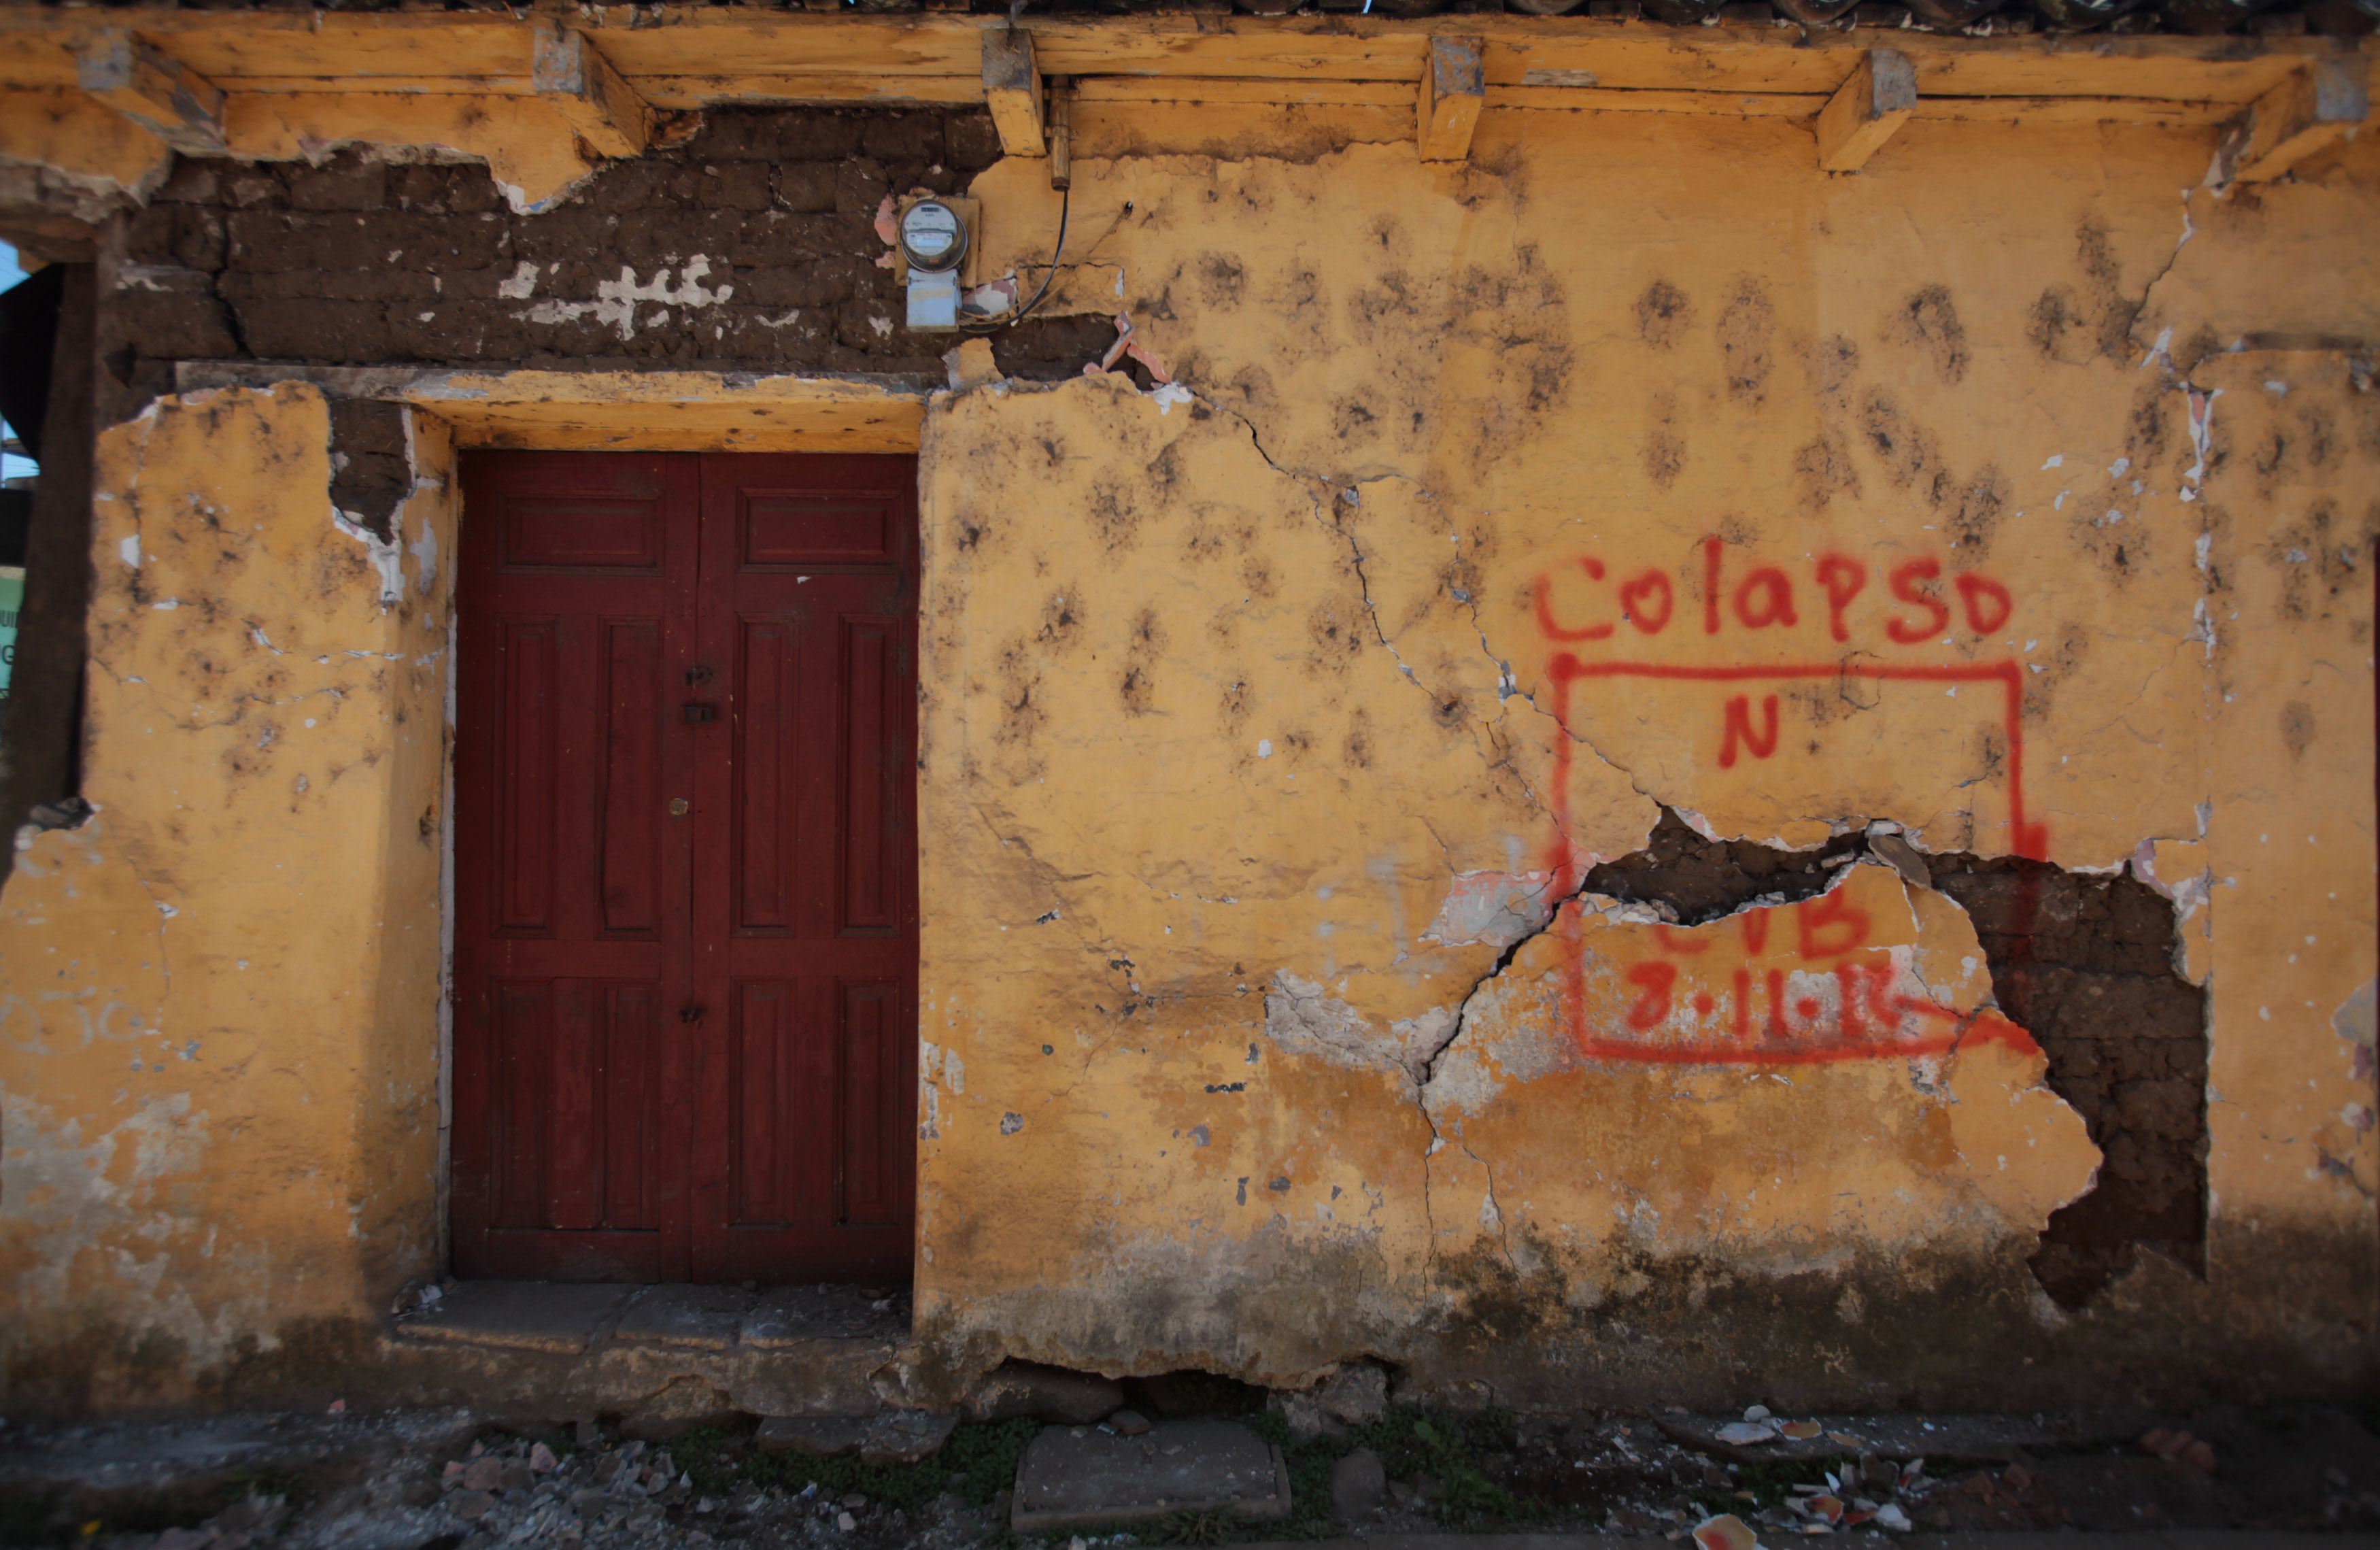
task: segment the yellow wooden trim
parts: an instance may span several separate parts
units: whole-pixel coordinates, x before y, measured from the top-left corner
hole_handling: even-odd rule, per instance
[[[1018,28],[986,31],[983,35],[981,86],[1005,155],[1040,158],[1048,153],[1044,119],[1043,87],[1031,34]]]
[[[737,382],[715,373],[527,372],[435,373],[383,395],[437,416],[451,427],[457,445],[566,450],[739,450],[915,452],[920,445],[926,403],[925,391],[856,379],[776,377]]]
[[[2370,93],[2366,78],[2338,61],[2322,60],[2292,75],[2259,98],[2230,128],[2222,148],[2222,159],[2240,181],[2257,182],[2277,179],[2307,156],[2352,134],[2370,116]]]
[[[1471,140],[1484,101],[1481,42],[1477,39],[1433,35],[1419,73],[1416,140],[1421,161],[1461,161],[1468,158]]]
[[[1862,55],[1851,77],[1822,109],[1815,125],[1819,165],[1828,172],[1851,173],[1862,168],[1911,116],[1917,97],[1913,67],[1906,55],[1892,50],[1877,49]]]
[[[94,99],[181,152],[213,154],[224,150],[224,92],[203,76],[132,32],[118,28],[88,38],[78,55],[78,85]]]
[[[1589,18],[1457,14],[1433,18],[1150,16],[1038,18],[1027,24],[1043,75],[1415,82],[1433,37],[1478,37],[1487,85],[1830,95],[1878,35],[1737,24],[1687,29]],[[532,74],[533,26],[503,14],[191,12],[145,7],[67,10],[18,4],[0,6],[0,84],[71,84],[57,50],[108,27],[134,29],[226,91],[246,80],[489,80],[503,92]],[[865,100],[895,77],[958,83],[981,101],[982,34],[1007,25],[1002,18],[948,15],[850,16],[640,6],[633,28],[621,8],[573,19],[650,102],[659,99],[646,79],[722,81],[844,80],[818,100]],[[2055,35],[1977,39],[1909,31],[1891,34],[1890,46],[1912,59],[1921,93],[1969,97],[2119,97],[2251,104],[2313,58],[2359,59],[2367,72],[2380,49],[2319,38]],[[960,100],[955,83],[912,92],[920,100]]]

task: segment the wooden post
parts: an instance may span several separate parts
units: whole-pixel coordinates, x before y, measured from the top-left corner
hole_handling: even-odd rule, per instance
[[[13,836],[37,805],[56,804],[79,794],[84,672],[90,650],[87,631],[94,573],[91,553],[99,368],[99,268],[91,262],[52,265],[57,299],[46,401],[42,423],[18,642],[9,695],[0,702],[0,834]],[[0,857],[0,879],[6,879],[15,859],[13,848]]]
[[[224,93],[210,81],[126,30],[107,30],[94,35],[77,55],[79,85],[85,92],[185,153],[211,153],[224,151]]]
[[[1820,168],[1829,172],[1854,172],[1860,169],[1899,128],[1914,109],[1917,94],[1912,63],[1908,56],[1895,50],[1873,49],[1862,56],[1849,79],[1822,109],[1815,124]]]
[[[651,110],[581,32],[551,18],[539,23],[532,60],[532,83],[540,98],[561,110],[581,140],[601,157],[617,158],[641,155],[651,139]]]
[[[1423,66],[1418,109],[1417,138],[1420,158],[1425,161],[1462,161],[1467,159],[1471,140],[1484,100],[1483,43],[1479,40],[1433,35]]]
[[[1047,154],[1042,88],[1030,33],[1021,30],[1011,28],[986,31],[983,38],[982,76],[985,97],[1005,155],[1038,158]]]
[[[2369,91],[2361,56],[2341,59],[2317,59],[2265,93],[2247,111],[2227,123],[2219,146],[2217,181],[2267,182],[2282,176],[2308,155],[2347,137],[2370,116]]]

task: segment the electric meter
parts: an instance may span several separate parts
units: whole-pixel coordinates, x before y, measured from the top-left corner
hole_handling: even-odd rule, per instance
[[[899,246],[911,269],[941,274],[957,268],[965,257],[968,243],[967,228],[954,209],[936,200],[920,200],[908,205],[900,217],[898,227]]]

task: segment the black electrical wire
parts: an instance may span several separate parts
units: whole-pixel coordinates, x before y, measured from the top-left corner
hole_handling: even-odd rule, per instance
[[[978,323],[978,327],[992,329],[1009,326],[1021,322],[1047,295],[1053,282],[1063,254],[1070,214],[1071,188],[1062,190],[1062,207],[1055,250],[1044,278],[1035,294],[1012,315]]]

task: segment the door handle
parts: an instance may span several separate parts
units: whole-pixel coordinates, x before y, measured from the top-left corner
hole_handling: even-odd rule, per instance
[[[682,719],[688,724],[698,724],[715,721],[717,716],[717,707],[715,702],[689,702],[682,704]]]
[[[702,1020],[706,1014],[706,1009],[699,1005],[688,1005],[681,1008],[678,1015],[682,1023],[692,1024]]]

